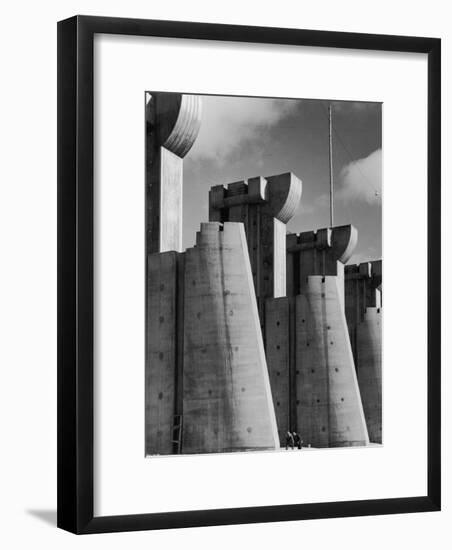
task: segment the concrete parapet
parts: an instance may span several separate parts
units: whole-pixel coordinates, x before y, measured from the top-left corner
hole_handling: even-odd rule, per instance
[[[340,279],[336,276],[308,276],[303,287],[303,293],[296,297],[296,384],[297,406],[297,427],[305,442],[315,447],[326,447],[367,445],[369,441],[347,328],[345,316],[341,301]]]
[[[217,223],[202,224],[196,246],[185,252],[183,408],[183,428],[182,453],[202,453],[262,449],[274,449],[279,447],[277,428],[255,297],[244,227],[239,223],[225,223],[223,228]]]

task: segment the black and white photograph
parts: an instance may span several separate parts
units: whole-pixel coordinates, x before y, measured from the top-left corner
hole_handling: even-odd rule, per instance
[[[146,91],[143,111],[145,122],[146,314],[145,333],[145,456],[260,451],[310,451],[323,448],[379,446],[383,444],[382,415],[382,155],[382,102],[206,95],[181,92]]]

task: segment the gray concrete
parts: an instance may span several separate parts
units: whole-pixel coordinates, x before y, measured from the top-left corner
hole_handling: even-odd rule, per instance
[[[315,447],[327,447],[367,445],[369,441],[348,334],[345,316],[341,301],[340,279],[336,276],[310,276],[304,285],[302,294],[296,297],[296,383],[297,409],[297,428],[306,443]]]
[[[176,409],[177,326],[177,259],[178,255],[175,251],[149,255],[147,276],[148,284],[148,300],[146,310],[146,331],[148,336],[146,342],[145,399],[145,430],[146,454],[171,454],[173,450],[173,422]]]
[[[224,230],[219,223],[203,223],[197,237],[196,247],[186,250],[185,266],[184,351],[183,392],[183,453],[202,453],[279,448],[279,442],[253,284],[246,240],[243,225],[239,223],[224,223]]]
[[[378,260],[345,267],[345,310],[363,404],[370,440],[376,443],[382,443],[382,363],[381,359],[382,349],[382,261]]]
[[[345,315],[344,280],[344,264],[351,257],[357,242],[357,231],[352,225],[310,231],[287,236],[287,264],[288,288],[296,303],[294,327],[295,348],[296,426],[306,442],[316,447],[365,445],[369,442]]]

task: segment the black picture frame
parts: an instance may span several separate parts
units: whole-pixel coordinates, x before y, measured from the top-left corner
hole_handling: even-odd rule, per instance
[[[440,178],[441,96],[440,80],[441,40],[434,38],[379,35],[167,21],[77,16],[58,22],[58,527],[79,534],[202,526],[433,511],[440,510],[441,502],[440,336],[441,290]],[[428,492],[418,497],[270,506],[99,517],[93,515],[93,234],[93,41],[95,33],[245,42],[400,52],[416,52],[428,54],[428,411]]]

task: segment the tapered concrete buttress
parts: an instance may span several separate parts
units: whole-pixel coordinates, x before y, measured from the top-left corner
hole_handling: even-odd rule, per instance
[[[294,358],[296,395],[296,425],[305,442],[317,447],[364,445],[369,443],[345,315],[344,280],[344,264],[351,257],[357,241],[357,230],[349,225],[304,232],[298,235],[287,235],[288,269],[288,288],[296,303],[294,324],[295,352]]]
[[[279,448],[279,442],[258,314],[244,229],[242,223],[225,223],[223,229],[219,223],[202,223],[195,247],[187,250],[185,256],[184,362],[183,385],[183,428],[182,453],[205,453]]]
[[[296,379],[298,407],[297,412],[297,427],[305,442],[315,447],[327,447],[367,445],[369,441],[360,395],[341,297],[340,279],[336,276],[311,276],[306,279],[302,294],[296,297]]]
[[[381,295],[382,275],[382,262],[379,260],[346,266],[345,273],[345,293],[346,315],[365,415],[368,428],[370,441],[377,443],[382,443],[382,321]]]

